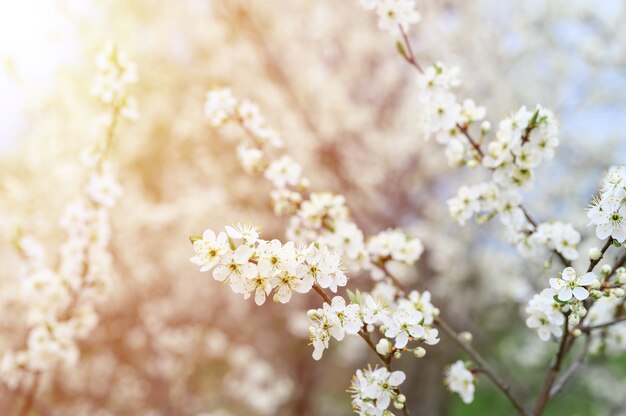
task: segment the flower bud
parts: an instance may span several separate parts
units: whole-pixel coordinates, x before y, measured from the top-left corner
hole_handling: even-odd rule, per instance
[[[417,347],[413,352],[414,356],[417,358],[423,358],[426,354],[426,350],[422,347]]]
[[[369,331],[370,333],[374,331],[375,330],[375,326],[372,324],[368,324],[366,328],[368,333]]]
[[[309,319],[313,320],[317,315],[317,311],[315,309],[311,309],[307,311],[307,315]]]
[[[379,354],[384,355],[386,355],[390,353],[392,349],[392,345],[390,341],[386,338],[382,338],[377,344],[376,346],[376,350]]]
[[[612,266],[608,264],[606,264],[601,267],[601,273],[608,276],[609,275],[611,274],[612,270]]]
[[[485,133],[489,131],[491,128],[491,123],[488,121],[486,120],[481,123],[481,131]]]
[[[401,353],[400,351],[396,351],[394,354],[394,358],[396,359],[400,359],[401,357]]]
[[[439,308],[435,308],[437,307],[433,308],[432,314],[435,318],[436,317],[440,315],[440,311]]]
[[[578,315],[580,317],[584,317],[587,313],[587,309],[585,307],[581,306],[576,310],[576,315]]]
[[[590,292],[590,296],[594,299],[600,299],[603,295],[601,291],[597,290],[593,290]]]
[[[575,314],[570,314],[572,315],[569,315],[568,321],[570,325],[574,326],[578,325],[580,321],[580,317],[579,316]]]
[[[469,168],[473,168],[477,166],[478,164],[478,163],[475,159],[471,159],[467,161],[467,165]]]
[[[590,248],[588,253],[591,260],[599,260],[602,255],[602,254],[601,250],[597,247],[593,247],[591,248]]]
[[[625,291],[623,288],[616,288],[612,290],[612,294],[617,297],[620,298],[624,297],[626,292]]]
[[[394,401],[394,407],[397,409],[402,409],[404,408],[404,404],[396,401]]]
[[[406,401],[406,396],[402,394],[400,394],[396,397],[396,401],[400,403],[405,403]]]
[[[472,334],[470,332],[464,331],[459,334],[460,339],[464,342],[469,344],[470,343],[472,342],[473,338]]]
[[[601,284],[596,278],[591,285],[590,284],[591,288],[595,289],[599,289],[601,286]]]
[[[582,331],[581,330],[577,328],[572,331],[572,335],[575,337],[579,337],[582,333]]]
[[[616,272],[618,282],[623,285],[626,284],[626,269],[622,267],[620,267]]]

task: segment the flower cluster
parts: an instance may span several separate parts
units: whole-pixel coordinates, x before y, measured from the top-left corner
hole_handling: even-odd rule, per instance
[[[462,186],[456,196],[448,201],[451,215],[462,225],[475,215],[478,222],[483,222],[498,214],[502,223],[506,226],[510,241],[517,246],[521,254],[541,255],[545,253],[546,249],[555,251],[570,261],[579,257],[577,246],[580,241],[580,235],[571,225],[562,222],[535,224],[526,214],[522,207],[519,188],[529,186],[533,177],[533,170],[542,162],[553,158],[555,149],[558,144],[558,126],[553,114],[539,105],[533,112],[523,107],[511,116],[501,121],[494,139],[489,142],[485,153],[476,151],[473,157],[492,172],[492,181],[472,186]]]
[[[127,89],[129,85],[137,82],[137,71],[136,66],[127,56],[124,52],[119,50],[113,43],[108,43],[96,59],[97,74],[92,87],[92,93],[108,106],[114,107],[119,114],[128,119],[133,120],[138,117],[137,105],[135,98],[128,94]]]
[[[391,372],[384,367],[378,368],[373,368],[369,367],[364,370],[357,370],[348,392],[352,394],[352,403],[355,413],[362,416],[381,416],[390,414],[387,410],[392,401],[397,408],[402,408],[406,399],[398,390],[398,386],[402,384],[407,376],[401,371],[395,371]]]
[[[441,62],[437,62],[426,68],[422,73],[418,74],[416,82],[419,89],[418,96],[423,106],[420,122],[428,140],[432,134],[439,143],[446,145],[445,153],[451,166],[461,164],[467,150],[464,142],[461,137],[460,124],[462,117],[465,122],[463,128],[474,122],[479,121],[484,118],[486,111],[483,107],[479,107],[471,100],[466,100],[461,106],[452,90],[461,84],[459,76],[460,71],[458,67],[449,68]]]
[[[549,279],[550,288],[544,289],[540,294],[536,294],[530,301],[526,310],[528,316],[526,323],[528,327],[537,331],[539,338],[543,341],[548,341],[552,335],[558,337],[562,336],[566,315],[571,326],[579,325],[580,319],[587,314],[587,310],[582,302],[589,297],[591,288],[599,287],[599,282],[595,274],[591,272],[580,275],[571,267],[567,267],[560,274],[558,278]]]
[[[345,334],[357,334],[360,330],[363,324],[360,314],[360,306],[352,303],[347,306],[344,299],[339,296],[335,296],[329,305],[326,301],[321,309],[314,310],[310,310],[308,314],[311,321],[311,325],[309,331],[311,342],[314,348],[313,357],[316,360],[321,359],[324,350],[328,348],[329,341],[331,337],[339,341],[343,340]]]
[[[517,243],[517,248],[521,254],[539,256],[545,254],[546,250],[552,250],[562,255],[565,259],[574,260],[580,256],[577,247],[581,240],[581,235],[570,223],[557,222],[548,223],[542,223],[537,226],[533,233],[526,236],[522,236]]]
[[[274,152],[283,145],[277,134],[269,127],[260,112],[257,105],[247,100],[237,100],[228,87],[208,92],[205,104],[205,114],[213,126],[218,126],[228,122],[234,122],[240,125],[252,139],[252,143],[241,143],[238,148],[238,156],[245,171],[251,173],[260,173],[276,187],[271,193],[274,210],[277,215],[290,215],[290,223],[286,236],[294,242],[307,243],[318,242],[327,246],[331,251],[341,253],[348,268],[355,271],[362,269],[371,269],[373,264],[394,260],[409,264],[418,260],[424,248],[419,239],[406,236],[401,230],[389,230],[371,238],[366,245],[364,234],[352,220],[344,196],[325,192],[308,192],[309,180],[302,175],[302,166],[289,156],[284,154],[276,155]]]
[[[399,35],[401,30],[405,32],[409,30],[410,25],[417,23],[421,17],[419,13],[415,9],[415,0],[360,0],[361,5],[368,10],[374,10],[378,17],[378,26],[380,30],[386,31],[395,36]]]
[[[217,234],[211,230],[206,230],[201,237],[191,237],[196,255],[190,260],[201,267],[201,271],[213,270],[213,278],[218,281],[228,282],[233,292],[241,294],[247,299],[253,295],[256,303],[261,306],[273,289],[274,291],[273,301],[283,303],[289,302],[293,292],[308,293],[315,283],[336,293],[338,287],[346,285],[347,281],[339,255],[329,251],[325,245],[313,244],[306,246],[297,246],[292,242],[282,243],[278,240],[267,241],[258,238],[258,233],[254,227],[242,225],[235,227],[228,227]]]
[[[25,347],[16,352],[10,351],[5,354],[0,365],[0,376],[11,387],[17,386],[27,374],[37,374],[50,371],[60,364],[69,365],[75,364],[79,356],[77,340],[85,338],[98,323],[98,317],[95,311],[95,303],[106,295],[110,286],[112,273],[111,258],[108,248],[110,237],[109,211],[121,194],[122,190],[113,175],[111,166],[104,162],[106,150],[113,138],[112,130],[102,141],[107,144],[88,149],[89,154],[93,156],[85,165],[88,175],[82,193],[67,205],[60,222],[67,235],[67,240],[60,246],[58,266],[54,268],[46,266],[44,247],[29,235],[22,235],[16,242],[17,249],[24,257],[26,274],[21,281],[21,299],[29,308],[26,316],[29,332]],[[114,118],[130,109],[124,88],[136,80],[135,66],[117,49],[109,45],[98,59],[98,70],[94,91],[102,101],[110,106]]]
[[[626,241],[626,205],[622,202],[626,196],[626,166],[614,166],[608,171],[603,180],[599,197],[595,199],[592,206],[588,212],[588,217],[592,225],[596,226],[596,236],[600,239],[612,238],[620,243]]]
[[[367,242],[367,250],[373,263],[382,264],[389,260],[397,261],[411,265],[419,259],[424,249],[423,245],[419,239],[407,236],[401,229],[389,229],[369,238]]]
[[[562,306],[554,299],[553,290],[545,289],[539,294],[535,294],[528,304],[526,311],[528,315],[526,321],[526,325],[530,328],[536,331],[539,337],[543,341],[548,341],[552,335],[559,338],[563,333],[563,327],[565,320],[565,316],[562,311]]]
[[[472,402],[474,398],[475,388],[474,382],[475,378],[474,374],[469,370],[464,362],[459,360],[448,367],[445,372],[445,383],[451,391],[459,394],[464,403],[468,404]]]

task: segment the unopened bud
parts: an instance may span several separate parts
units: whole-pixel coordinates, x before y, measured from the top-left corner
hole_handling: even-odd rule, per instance
[[[468,344],[472,342],[473,338],[472,334],[470,332],[464,331],[459,334],[460,339],[466,343],[468,343]]]
[[[612,270],[612,266],[608,264],[604,264],[601,269],[601,273],[608,276],[609,275],[611,274]]]
[[[400,359],[401,357],[401,353],[400,351],[396,351],[394,354],[394,358],[396,359]]]
[[[489,131],[491,128],[491,123],[488,121],[486,120],[482,122],[480,126],[481,126],[481,131],[485,133]]]
[[[570,325],[574,326],[579,324],[580,320],[580,318],[579,316],[575,314],[570,314],[568,320]]]
[[[603,295],[601,291],[597,290],[592,290],[590,293],[591,297],[596,300],[601,298]]]
[[[612,290],[612,294],[617,297],[620,298],[624,297],[626,292],[625,291],[623,288],[616,288]]]
[[[394,407],[397,409],[402,409],[404,408],[404,404],[396,401],[394,401]]]
[[[432,314],[435,318],[436,317],[440,315],[440,309],[435,307],[432,312]]]
[[[572,331],[572,335],[575,337],[579,337],[582,333],[582,331],[581,330],[577,328]]]
[[[590,286],[591,286],[592,289],[599,289],[601,287],[601,283],[596,279],[595,279]]]
[[[392,345],[390,341],[388,339],[384,338],[378,342],[376,346],[376,350],[379,354],[384,355],[386,355],[390,353],[392,349]]]
[[[422,347],[417,347],[413,352],[414,356],[417,358],[423,358],[426,354],[426,350]]]
[[[311,309],[307,311],[307,314],[308,318],[312,320],[313,319],[317,316],[317,311],[315,309]]]
[[[580,317],[584,317],[587,313],[587,309],[581,306],[576,310],[576,314]]]
[[[591,260],[598,260],[602,255],[602,254],[601,250],[597,247],[593,247],[591,248],[590,248],[588,253]]]
[[[469,159],[466,164],[469,168],[473,168],[477,166],[478,164],[477,160],[475,159]]]
[[[402,394],[400,394],[396,397],[396,401],[400,403],[405,403],[406,401],[406,396]]]

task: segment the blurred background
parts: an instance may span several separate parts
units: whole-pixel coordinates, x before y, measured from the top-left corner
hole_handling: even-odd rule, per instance
[[[437,304],[458,329],[473,332],[476,347],[528,397],[533,395],[556,346],[542,343],[524,324],[524,304],[558,267],[546,268],[542,260],[522,260],[507,244],[498,224],[457,226],[450,218],[444,203],[460,185],[482,181],[481,172],[448,168],[440,145],[424,140],[417,124],[419,107],[413,73],[397,54],[393,39],[376,29],[376,17],[362,9],[358,1],[312,0],[103,0],[0,1],[0,308],[0,355],[14,346],[24,329],[23,306],[14,299],[20,276],[20,259],[10,243],[20,229],[40,239],[52,255],[64,237],[58,225],[65,204],[80,190],[82,174],[78,156],[94,129],[94,119],[101,109],[88,91],[96,69],[93,58],[107,41],[115,41],[138,65],[139,81],[132,91],[138,100],[139,120],[122,125],[111,155],[125,192],[112,215],[113,294],[99,308],[100,324],[81,346],[81,359],[75,368],[60,368],[44,380],[32,411],[38,415],[351,415],[348,387],[353,373],[374,358],[356,338],[333,344],[320,363],[313,360],[308,342],[306,309],[319,306],[315,296],[298,296],[288,305],[256,305],[237,296],[189,263],[192,252],[187,236],[240,221],[263,225],[263,238],[283,238],[287,220],[272,215],[268,183],[242,173],[236,158],[237,131],[211,129],[202,114],[205,91],[216,85],[232,87],[236,95],[257,101],[269,122],[284,136],[288,153],[302,164],[314,190],[328,190],[345,195],[358,225],[369,235],[399,225],[422,240],[427,250],[410,277],[414,283],[431,288]],[[554,161],[538,169],[535,188],[525,196],[526,204],[538,219],[571,221],[585,237],[580,253],[597,244],[584,212],[608,166],[626,161],[626,99],[626,6],[621,0],[577,1],[418,0],[422,20],[410,33],[418,60],[426,64],[437,61],[462,67],[462,94],[486,106],[492,125],[521,106],[540,103],[556,112],[561,124],[561,143]],[[465,356],[446,337],[421,360],[405,359],[406,391],[414,415],[512,415],[512,408],[486,380],[479,383],[475,402],[467,406],[444,389],[442,372],[447,363]],[[614,415],[625,409],[626,356],[597,356],[545,413],[555,415]],[[352,287],[370,288],[367,276],[352,276]],[[3,385],[0,396],[3,400],[14,394]]]

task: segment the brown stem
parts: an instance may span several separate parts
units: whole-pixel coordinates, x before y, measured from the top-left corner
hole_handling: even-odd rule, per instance
[[[23,406],[19,413],[19,416],[27,416],[32,408],[36,394],[38,389],[40,378],[40,374],[35,374],[34,377],[33,382],[30,387],[26,395]]]
[[[435,323],[450,337],[454,340],[457,345],[472,357],[479,367],[476,369],[485,374],[495,385],[509,400],[521,415],[528,415],[528,414],[522,403],[513,395],[510,385],[497,375],[490,367],[484,358],[469,344],[461,339],[458,333],[441,317],[435,318]]]
[[[403,38],[404,46],[409,55],[403,54],[402,55],[408,63],[415,67],[420,73],[424,72],[420,65],[418,63],[413,52],[411,43],[406,32],[400,24],[399,29],[401,33]]]
[[[460,124],[460,123],[455,124],[467,139],[470,144],[475,150],[478,153],[479,157],[479,162],[484,157],[484,153],[480,147],[480,146],[477,141],[473,139],[473,137],[469,134],[468,127]]]
[[[550,398],[551,398],[558,394],[564,386],[580,367],[584,364],[584,360],[589,349],[591,342],[591,337],[586,335],[585,343],[582,348],[574,362],[570,366],[563,374],[561,378],[556,382],[550,391]]]
[[[388,371],[392,371],[391,361],[392,355],[385,356],[381,354],[377,351],[373,341],[372,341],[369,333],[362,328],[357,334],[365,341],[368,346],[380,360],[385,367],[386,367]],[[316,283],[313,284],[313,289],[321,296],[324,301],[330,305],[332,301],[326,292]],[[403,412],[404,416],[410,416],[410,412],[406,403],[404,403]],[[398,393],[400,393],[400,389],[398,387]]]
[[[588,326],[581,328],[582,332],[589,333],[594,330],[606,328],[619,323],[624,322],[626,321],[626,316],[622,316],[622,317],[617,318],[614,320],[606,323]]]
[[[497,388],[501,390],[521,415],[528,415],[522,403],[514,396],[508,383],[498,376],[490,367],[484,358],[469,344],[461,339],[460,335],[456,332],[448,322],[440,316],[435,318],[435,323],[465,351],[474,359],[479,366],[477,370],[483,373],[495,384]],[[403,292],[408,293],[408,288],[397,279],[386,267],[384,263],[377,265],[393,283]]]
[[[562,336],[557,353],[550,368],[547,372],[533,411],[533,415],[537,416],[541,415],[550,397],[550,392],[557,376],[560,371],[563,360],[569,348],[567,347],[573,345],[569,341],[570,332],[568,330],[568,319],[566,317]]]

